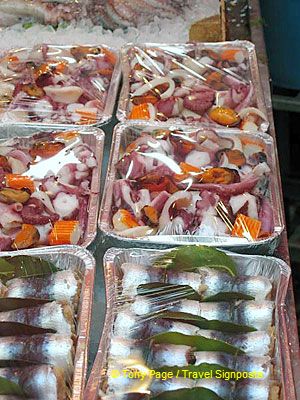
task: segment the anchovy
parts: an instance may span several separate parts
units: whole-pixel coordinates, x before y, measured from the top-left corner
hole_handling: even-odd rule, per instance
[[[56,334],[47,334],[43,335],[23,336],[0,337],[0,360],[5,361],[24,361],[32,363],[47,364],[60,368],[65,371],[67,375],[71,375],[73,364],[73,341],[69,338],[65,336]]]
[[[64,303],[51,302],[39,306],[27,308],[23,308],[5,312],[0,312],[0,322],[16,322],[25,324],[36,327],[55,330],[56,333],[63,334],[70,336],[75,332],[74,319],[74,314],[72,308],[68,304]]]
[[[199,365],[204,363],[213,364],[217,364],[225,368],[228,368],[235,371],[258,372],[263,374],[263,378],[267,378],[270,374],[271,358],[266,356],[231,355],[226,353],[207,351],[198,351],[194,352],[191,346],[167,344],[153,344],[151,348],[150,364],[152,368],[158,368],[164,366],[175,366],[183,367],[189,365]]]
[[[76,273],[69,270],[65,270],[41,277],[17,278],[7,281],[6,285],[7,287],[7,291],[5,297],[28,298],[37,298],[68,302],[72,304],[78,302],[80,290],[80,280]]]
[[[154,313],[158,313],[166,310],[187,313],[202,317],[211,320],[217,320],[236,323],[253,327],[258,330],[266,330],[272,325],[273,316],[274,302],[266,300],[260,301],[247,301],[225,302],[213,302],[205,303],[192,300],[182,300],[175,302],[163,303],[148,299],[142,296],[136,296],[134,303],[131,304],[131,311],[135,314],[140,316]]]
[[[49,365],[38,365],[36,366],[31,366],[19,368],[0,368],[0,376],[9,380],[17,384],[21,387],[28,397],[38,400],[65,400],[68,393],[63,372],[60,370]]]
[[[250,355],[265,355],[269,353],[271,345],[272,344],[270,335],[264,331],[258,331],[246,333],[241,333],[237,334],[233,333],[228,334],[220,331],[201,329],[196,326],[182,322],[160,319],[156,319],[148,323],[148,330],[145,336],[149,337],[164,332],[176,332],[188,335],[199,335],[204,337],[223,341],[240,349]]]
[[[146,268],[142,266],[130,263],[126,263],[122,265],[123,277],[123,295],[127,295],[132,296],[137,294],[137,287],[142,284],[158,282],[163,282],[175,285],[187,285],[200,294],[207,297],[223,292],[238,292],[252,296],[257,300],[263,300],[269,295],[272,289],[272,285],[269,279],[263,276],[247,276],[249,275],[231,276],[225,272],[211,268],[202,267],[197,269],[197,272],[191,272],[167,270],[158,268]],[[159,294],[164,295],[163,289],[160,289]],[[166,295],[170,293],[166,286]]]
[[[203,363],[216,364],[226,367],[235,371],[257,372],[263,374],[263,379],[268,378],[270,374],[271,362],[271,358],[268,356],[259,356],[237,355],[233,355],[225,353],[217,352],[210,352],[208,351],[204,352],[199,351],[192,353],[196,358],[195,365],[199,365]]]

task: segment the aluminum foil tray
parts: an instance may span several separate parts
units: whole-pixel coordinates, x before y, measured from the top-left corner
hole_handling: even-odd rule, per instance
[[[82,273],[83,279],[81,293],[78,310],[77,323],[77,340],[74,364],[74,371],[72,385],[72,395],[71,400],[82,400],[83,392],[86,378],[88,362],[88,354],[90,335],[90,328],[94,286],[95,272],[95,260],[89,251],[78,246],[57,246],[49,248],[41,248],[26,250],[22,250],[14,252],[1,252],[0,257],[6,257],[24,255],[36,257],[40,257],[53,263],[60,269],[65,270],[70,269],[72,270],[77,269]]]
[[[273,375],[273,379],[281,386],[280,395],[276,394],[272,399],[291,400],[296,400],[293,381],[289,350],[289,340],[288,338],[290,334],[284,320],[284,306],[290,274],[290,267],[283,261],[278,258],[255,255],[237,254],[224,251],[233,258],[237,267],[238,274],[254,276],[260,275],[268,278],[272,284],[271,298],[275,303],[274,323],[275,329],[275,345],[272,357]],[[113,325],[119,309],[128,301],[126,297],[120,296],[120,291],[123,273],[120,266],[124,263],[130,263],[150,267],[157,257],[169,252],[171,250],[160,250],[135,248],[127,249],[111,248],[106,253],[104,257],[104,269],[106,293],[106,315],[103,332],[97,355],[85,391],[85,398],[91,400],[102,399],[99,395],[101,389],[106,389],[102,386],[107,372],[107,362],[108,350],[110,346]],[[107,399],[112,397],[102,396]]]
[[[97,233],[97,222],[100,199],[100,185],[104,143],[105,135],[101,129],[92,127],[83,129],[78,127],[69,132],[77,132],[80,134],[82,141],[88,145],[92,149],[93,153],[97,160],[97,167],[93,169],[93,172],[91,184],[90,198],[89,199],[86,228],[81,246],[87,247],[95,240]],[[26,147],[32,145],[36,139],[35,135],[41,133],[47,137],[47,133],[57,132],[48,128],[41,128],[37,126],[24,126],[0,125],[0,145],[10,140],[18,139],[23,146]],[[64,132],[68,132],[66,129]]]
[[[118,208],[114,203],[115,183],[121,177],[116,167],[117,163],[126,153],[126,149],[132,142],[141,137],[142,132],[154,137],[156,132],[162,132],[167,129],[184,132],[181,135],[192,135],[199,130],[200,134],[208,138],[207,127],[201,126],[197,127],[193,126],[176,124],[167,126],[157,123],[133,122],[134,121],[116,125],[114,132],[106,181],[99,219],[99,227],[106,239],[110,240],[112,245],[116,245],[116,240],[126,246],[156,246],[163,247],[181,244],[203,244],[211,246],[227,248],[233,251],[246,251],[247,253],[272,254],[275,250],[284,227],[281,213],[279,193],[277,189],[278,185],[278,177],[272,173],[268,174],[269,183],[268,194],[273,214],[273,232],[267,237],[254,240],[246,237],[235,237],[228,235],[215,235],[181,233],[177,232],[156,234],[151,232],[139,237],[137,235],[129,237],[114,231],[112,223],[113,207],[115,213]],[[276,164],[273,140],[268,134],[262,133],[256,135],[235,129],[219,129],[213,129],[220,137],[219,142],[225,138],[236,140],[243,138],[251,143],[262,143],[265,149],[270,169],[274,170]],[[174,161],[169,155],[168,150],[163,159],[159,159],[163,168],[169,167]],[[131,177],[130,173],[140,161],[133,159],[128,166],[128,176]],[[138,157],[146,158],[143,154],[151,156],[152,150],[146,154],[138,147],[135,151]],[[187,190],[185,185],[181,190]],[[156,170],[151,167],[150,172]],[[219,185],[225,188],[228,185]]]

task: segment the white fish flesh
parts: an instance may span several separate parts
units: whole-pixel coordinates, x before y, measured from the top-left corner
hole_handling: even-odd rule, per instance
[[[24,308],[14,310],[5,312],[0,312],[0,322],[15,322],[46,329],[53,329],[59,334],[64,334],[70,337],[75,332],[74,319],[74,314],[72,308],[67,304],[63,304],[55,302],[52,302],[34,307]]]
[[[137,315],[146,315],[152,313],[165,311],[165,310],[188,313],[195,315],[211,320],[219,320],[253,327],[258,330],[266,330],[272,325],[273,317],[274,302],[266,300],[260,301],[237,301],[232,303],[230,302],[215,302],[202,303],[192,300],[183,300],[171,303],[158,303],[137,295],[135,302],[131,306],[131,311]]]
[[[206,297],[214,295],[223,292],[238,292],[252,296],[257,300],[263,300],[271,293],[272,285],[268,278],[261,276],[237,276],[233,277],[225,272],[211,268],[198,268],[197,272],[186,272],[167,270],[166,272],[162,269],[150,268],[130,263],[126,263],[122,265],[122,270],[124,274],[123,279],[123,295],[132,295],[136,294],[138,285],[156,282],[163,282],[176,285],[186,285],[190,286],[198,293],[200,293]]]
[[[9,380],[17,384],[21,387],[28,397],[38,400],[65,400],[68,391],[62,371],[49,365],[39,365],[35,366],[30,366],[19,368],[0,368],[0,376]],[[8,399],[11,396],[7,396]]]
[[[17,278],[10,280],[6,283],[7,288],[6,297],[29,298],[37,298],[68,302],[72,304],[77,303],[80,290],[80,281],[74,272],[68,270],[64,270],[42,277],[21,278]]]
[[[62,369],[68,376],[72,373],[73,361],[73,341],[69,338],[65,336],[56,334],[47,334],[43,335],[23,336],[0,337],[0,360],[5,361],[24,361],[32,363],[49,364]]]

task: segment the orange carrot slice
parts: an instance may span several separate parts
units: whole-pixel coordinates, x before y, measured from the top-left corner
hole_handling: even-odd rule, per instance
[[[17,174],[7,174],[5,175],[6,181],[6,186],[7,186],[14,189],[24,189],[24,188],[28,189],[32,192],[36,191],[35,190],[35,187],[34,182],[30,177]]]
[[[238,49],[226,49],[228,50],[224,50],[221,55],[221,59],[225,61],[238,61],[239,55],[239,54],[243,55],[242,50]]]
[[[40,238],[40,236],[39,232],[36,227],[30,224],[23,224],[20,232],[18,232],[13,243],[12,244],[12,248],[17,250],[19,249],[23,249],[31,247],[36,244],[37,244]]]
[[[103,69],[99,69],[98,72],[100,75],[111,76],[113,72],[113,70],[109,68],[101,68]]]
[[[261,221],[249,217],[242,214],[238,214],[236,219],[234,225],[232,232],[231,231],[232,236],[244,237],[250,240],[255,240],[258,238],[261,228]]]
[[[221,82],[222,78],[222,76],[219,72],[215,71],[211,73],[206,77],[206,83],[210,84],[212,82]]]
[[[72,244],[74,245],[78,243],[80,238],[81,232],[80,228],[79,221],[65,221],[64,220],[55,222],[54,226],[48,237],[49,243],[51,245],[57,245]]]
[[[89,124],[96,123],[97,121],[97,113],[95,112],[90,111],[86,111],[83,109],[79,109],[75,111],[81,116],[81,120],[80,118],[79,124]]]
[[[129,119],[139,119],[146,120],[150,119],[150,114],[149,110],[148,105],[147,103],[141,103],[143,104],[135,105],[134,105],[131,112],[129,116]]]
[[[102,48],[102,54],[103,52],[106,56],[109,62],[114,65],[116,64],[117,58],[115,54],[111,51],[105,48]]]
[[[67,141],[79,136],[79,133],[76,131],[68,131],[64,132],[58,132],[54,134],[54,137],[57,139],[62,139]]]

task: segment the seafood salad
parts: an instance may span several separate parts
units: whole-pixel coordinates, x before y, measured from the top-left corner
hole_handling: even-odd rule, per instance
[[[83,280],[85,273],[79,264],[73,263],[72,268],[64,270],[58,268],[56,264],[41,258],[21,254],[16,256],[0,258],[0,275],[1,283],[0,306],[0,356],[1,360],[0,379],[1,395],[12,395],[19,399],[27,398],[41,400],[67,400],[72,390],[72,383],[74,371],[74,357],[76,346],[76,325],[80,317],[79,306]],[[68,261],[64,261],[66,269]]]
[[[83,125],[106,121],[110,116],[107,110],[113,107],[107,101],[111,85],[112,76],[117,62],[117,56],[115,52],[104,46],[93,47],[89,46],[56,46],[44,44],[30,49],[19,49],[3,53],[0,59],[0,94],[2,106],[1,115],[1,122],[26,123],[61,124]],[[109,99],[113,103],[115,99]]]
[[[129,76],[129,80],[124,80],[119,107],[118,119],[122,120],[126,119],[177,122],[198,122],[207,123],[219,126],[237,127],[249,131],[265,130],[268,126],[263,102],[260,98],[259,89],[260,84],[253,81],[249,57],[249,44],[245,45],[238,44],[212,45],[161,45],[157,48],[152,45],[130,46],[124,47],[122,60],[124,76]]]
[[[107,193],[101,218],[103,230],[112,229],[114,234],[129,238],[142,238],[155,240],[154,235],[165,237],[189,235],[199,239],[203,238],[230,237],[236,242],[254,241],[269,237],[274,231],[274,223],[270,187],[272,163],[269,137],[264,134],[255,136],[235,130],[215,130],[208,128],[191,128],[180,126],[168,129],[164,127],[128,124],[116,127],[115,136],[116,145],[121,147],[114,151],[116,164],[111,166],[107,184],[110,188]],[[109,220],[111,228],[105,226],[106,215]]]
[[[91,196],[92,179],[96,171],[97,161],[92,149],[85,141],[85,136],[76,131],[67,131],[65,132],[49,132],[37,134],[32,137],[10,139],[0,144],[0,250],[15,250],[46,245],[75,244],[83,243],[86,237],[89,207]]]
[[[57,25],[63,21],[70,21],[81,16],[84,9],[82,0],[37,0],[1,0],[0,5],[0,26],[3,27],[9,26],[17,23],[21,21],[24,22],[38,22],[46,24]]]
[[[250,275],[237,263],[236,259],[218,250],[202,246],[184,246],[175,249],[162,252],[150,250],[132,249],[125,254],[117,253],[105,256],[113,269],[118,282],[113,314],[108,333],[110,341],[106,349],[101,348],[101,353],[107,350],[106,356],[102,357],[99,398],[104,399],[183,399],[205,398],[217,400],[231,399],[246,400],[268,400],[272,392],[273,399],[278,399],[280,390],[275,362],[273,355],[276,339],[274,329],[274,279],[264,275]],[[234,378],[234,371],[243,371],[245,376],[239,379]],[[211,374],[205,380],[200,377],[205,373]],[[227,372],[228,376],[221,376],[219,371]],[[162,377],[162,372],[169,374],[168,378]],[[158,372],[154,377],[152,370]],[[115,372],[120,370],[120,376]]]

